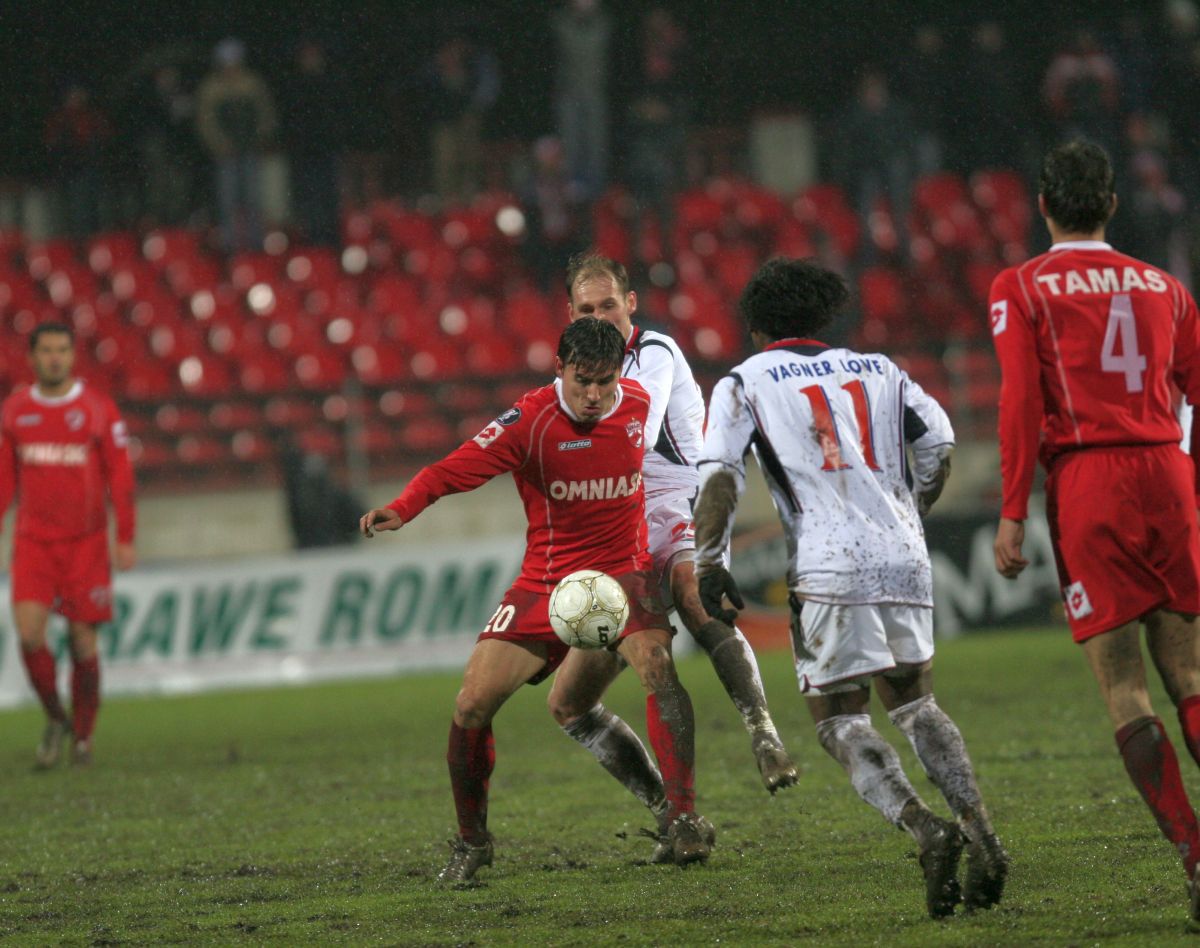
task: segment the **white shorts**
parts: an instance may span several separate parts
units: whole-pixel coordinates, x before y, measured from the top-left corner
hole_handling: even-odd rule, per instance
[[[652,557],[655,582],[665,587],[669,585],[669,571],[677,561],[694,559],[695,545],[692,506],[697,492],[694,484],[651,487],[646,492],[646,511],[649,549]]]
[[[808,600],[803,602],[798,622],[792,622],[792,649],[801,693],[817,695],[849,691],[868,685],[870,677],[891,670],[898,664],[918,664],[928,661],[934,654],[932,608],[908,605],[837,605]]]

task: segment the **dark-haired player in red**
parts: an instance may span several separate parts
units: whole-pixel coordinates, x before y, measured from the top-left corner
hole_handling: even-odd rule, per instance
[[[713,841],[712,825],[694,813],[694,730],[692,704],[673,667],[669,622],[652,588],[641,478],[649,397],[638,383],[619,377],[626,344],[615,326],[591,317],[568,325],[559,340],[556,382],[529,393],[444,460],[422,469],[394,502],[364,514],[359,525],[367,538],[378,530],[397,530],[442,496],[474,489],[499,474],[512,473],[528,517],[527,546],[521,572],[482,632],[469,659],[455,707],[447,755],[459,828],[449,863],[438,876],[444,882],[463,883],[492,861],[493,843],[487,828],[488,784],[495,758],[491,721],[502,705],[522,684],[540,682],[553,673],[571,652],[550,629],[548,596],[561,578],[581,568],[599,569],[617,578],[628,594],[631,616],[616,649],[634,669],[647,692],[647,727],[662,776],[631,729],[612,713],[593,737],[597,759],[658,816],[677,865],[706,860]],[[577,688],[587,685],[569,665],[562,672]]]
[[[9,396],[0,412],[0,518],[16,496],[18,507],[10,580],[14,619],[28,676],[49,718],[36,755],[36,766],[48,769],[60,760],[63,745],[71,741],[71,763],[86,765],[92,761],[92,736],[101,696],[96,627],[113,617],[107,507],[110,500],[117,518],[116,568],[126,570],[134,566],[134,479],[126,448],[127,432],[112,400],[73,377],[74,345],[72,330],[63,323],[43,323],[30,334],[30,361],[36,383]],[[71,666],[72,719],[68,720],[57,691],[55,659],[46,644],[46,624],[52,609],[68,619]]]
[[[1104,241],[1105,228],[1116,206],[1113,171],[1105,152],[1091,143],[1074,142],[1054,148],[1043,161],[1038,201],[1052,238],[1051,251],[1003,272],[993,284],[990,301],[991,325],[1003,376],[1000,404],[1000,444],[1004,500],[995,543],[996,569],[1010,579],[1027,567],[1021,549],[1038,448],[1047,471],[1047,512],[1069,624],[1090,663],[1108,710],[1127,772],[1153,813],[1162,832],[1178,848],[1191,888],[1191,920],[1200,924],[1200,829],[1182,782],[1176,754],[1148,696],[1138,625],[1145,623],[1148,648],[1178,715],[1189,753],[1200,764],[1200,548],[1194,463],[1180,450],[1181,430],[1172,408],[1172,381],[1194,405],[1200,404],[1200,327],[1195,302],[1179,281],[1159,269],[1117,252]]]

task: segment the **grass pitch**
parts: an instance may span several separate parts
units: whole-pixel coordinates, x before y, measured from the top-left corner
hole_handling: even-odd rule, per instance
[[[771,799],[761,787],[741,724],[703,657],[683,659],[680,670],[697,707],[699,809],[716,823],[718,839],[710,864],[685,870],[644,864],[652,845],[635,831],[651,824],[643,810],[552,722],[544,708],[546,686],[522,689],[496,720],[498,763],[492,783],[491,826],[497,840],[495,867],[480,871],[481,887],[445,892],[432,879],[446,859],[454,819],[443,755],[457,674],[165,699],[110,700],[102,712],[94,768],[34,774],[29,768],[42,721],[32,708],[0,715],[0,938],[28,944],[373,942],[412,945],[884,944],[888,945],[1161,944],[1184,940],[1185,897],[1183,872],[1124,773],[1085,662],[1063,629],[979,634],[940,645],[935,677],[938,698],[964,731],[995,823],[1014,860],[1005,901],[997,910],[933,923],[924,915],[921,876],[910,841],[857,799],[840,769],[818,747],[785,653],[760,656],[776,722],[804,771],[800,785]],[[644,734],[644,701],[628,671],[611,691],[608,704]],[[901,737],[877,709],[877,725],[899,750],[915,785],[940,813],[947,810]],[[1200,777],[1177,741],[1194,799],[1200,800]],[[1179,731],[1159,690],[1155,702],[1173,736]]]

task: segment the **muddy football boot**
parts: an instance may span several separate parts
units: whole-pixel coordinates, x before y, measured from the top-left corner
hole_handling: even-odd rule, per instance
[[[773,795],[780,789],[796,785],[799,779],[798,771],[779,739],[775,735],[755,734],[753,741],[753,750],[762,781],[766,789]]]
[[[41,770],[53,768],[62,757],[64,748],[68,746],[73,735],[70,724],[63,720],[51,720],[46,724],[41,741],[38,746],[35,753],[35,768]]]
[[[90,739],[76,741],[71,745],[70,760],[71,767],[90,767],[93,761],[92,741]]]
[[[493,842],[490,837],[482,844],[475,845],[469,843],[461,837],[457,837],[450,842],[452,852],[448,863],[439,873],[437,877],[438,882],[450,884],[465,883],[472,879],[479,868],[492,865],[493,857]]]
[[[968,845],[964,886],[964,904],[968,911],[987,909],[999,903],[1004,889],[1009,867],[1009,857],[995,834],[989,834]]]
[[[709,820],[694,813],[684,813],[677,817],[670,826],[667,837],[671,847],[674,863],[681,867],[697,862],[702,863],[706,861],[715,842],[715,829]]]
[[[957,872],[963,848],[963,837],[957,825],[931,816],[929,829],[920,852],[919,860],[925,878],[927,911],[931,918],[943,918],[952,915],[955,907],[962,899]]]

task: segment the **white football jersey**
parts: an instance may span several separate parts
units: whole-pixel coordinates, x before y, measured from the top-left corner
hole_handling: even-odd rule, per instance
[[[704,437],[705,407],[702,393],[682,352],[673,339],[661,333],[635,326],[627,344],[622,375],[638,381],[649,395],[651,406],[645,428],[646,450],[643,471],[648,491],[656,480],[690,488],[693,495],[698,482],[695,466],[700,456]]]
[[[954,434],[944,410],[886,356],[831,348],[810,340],[780,340],[742,363],[714,388],[700,470],[702,485],[716,470],[732,471],[740,495],[745,487],[745,454],[752,448],[765,476],[788,540],[790,588],[803,598],[832,603],[932,605],[932,569],[914,496],[935,482],[943,459],[953,450]],[[732,516],[716,548],[697,551],[700,562],[718,563],[727,554]]]

